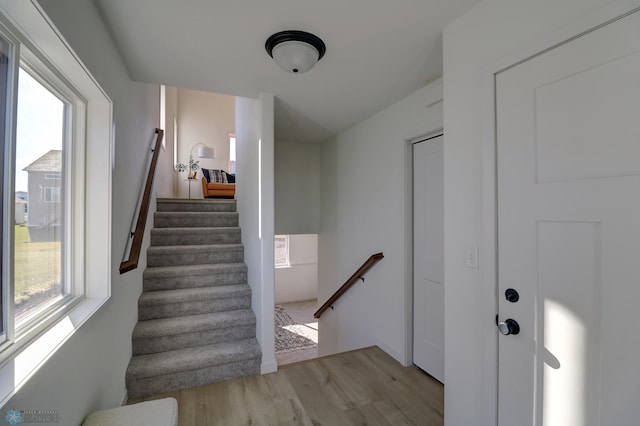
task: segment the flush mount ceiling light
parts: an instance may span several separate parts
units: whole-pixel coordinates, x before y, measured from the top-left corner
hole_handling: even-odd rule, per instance
[[[266,40],[265,47],[268,53],[281,68],[290,73],[303,73],[309,70],[324,56],[326,49],[324,42],[318,37],[308,32],[292,30],[275,33]]]

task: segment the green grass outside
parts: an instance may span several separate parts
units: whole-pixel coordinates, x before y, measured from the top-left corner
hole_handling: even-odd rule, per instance
[[[15,230],[14,274],[16,315],[51,297],[59,294],[61,278],[61,245],[59,241],[53,242],[30,242],[29,234],[27,226],[16,225]]]

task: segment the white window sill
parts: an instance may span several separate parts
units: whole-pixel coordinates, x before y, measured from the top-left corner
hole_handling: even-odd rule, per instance
[[[108,298],[87,298],[82,301],[59,321],[6,363],[0,369],[0,407],[3,407],[14,394],[19,391],[29,378],[36,373],[39,369],[57,350],[78,329],[105,303]]]
[[[276,264],[275,269],[283,269],[290,268],[293,266],[291,265],[277,265]]]
[[[298,263],[293,263],[286,265],[277,265],[276,264],[275,269],[292,268],[297,267],[312,266],[316,266],[319,264],[316,262],[300,262]]]

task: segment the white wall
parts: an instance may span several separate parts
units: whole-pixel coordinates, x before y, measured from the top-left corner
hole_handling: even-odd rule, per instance
[[[137,300],[142,290],[142,272],[146,265],[146,259],[142,258],[138,269],[121,276],[118,271],[144,171],[139,166],[147,161],[154,130],[159,124],[159,86],[131,82],[118,53],[93,3],[88,1],[60,0],[51,1],[43,0],[40,4],[114,103],[115,151],[115,169],[113,173],[112,216],[112,260],[111,271],[112,281],[111,298],[100,310],[73,334],[5,406],[18,409],[59,410],[62,416],[61,424],[79,425],[85,416],[95,410],[120,405],[125,397],[125,371],[131,356],[131,333],[137,321]],[[96,192],[104,188],[87,188]],[[149,243],[147,231],[145,246]]]
[[[235,97],[224,95],[180,88],[178,92],[177,102],[178,124],[178,161],[187,164],[191,150],[195,144],[202,143],[216,150],[216,159],[207,159],[197,158],[197,147],[194,151],[194,159],[198,161],[201,168],[218,169],[228,170],[229,154],[229,133],[235,133]],[[188,198],[188,182],[185,181],[186,173],[175,174],[178,181],[180,198]],[[192,183],[191,192],[191,198],[202,198],[202,191],[200,182]],[[203,175],[198,171],[198,179]]]
[[[381,251],[386,256],[367,274],[365,283],[358,282],[335,305],[335,310],[326,311],[320,319],[319,354],[324,355],[372,345],[377,345],[403,364],[410,362],[411,337],[408,331],[411,308],[411,154],[407,140],[441,129],[442,122],[442,86],[439,81],[425,87],[323,144],[321,148],[322,186],[321,191],[322,213],[321,232],[319,236],[319,262],[318,303],[322,303],[353,274],[370,255]]]
[[[464,268],[464,247],[470,245],[489,246],[491,217],[485,217],[485,207],[490,209],[491,201],[485,198],[493,184],[489,179],[486,192],[483,183],[485,169],[491,162],[483,150],[483,144],[491,144],[490,133],[493,121],[489,110],[492,104],[491,73],[498,70],[495,65],[511,56],[534,43],[539,45],[530,55],[552,45],[535,41],[548,37],[560,28],[610,2],[602,0],[577,0],[515,1],[487,0],[447,27],[444,33],[445,163],[445,365],[445,421],[446,425],[495,424],[496,403],[495,382],[497,363],[495,332],[495,283],[487,277],[493,255],[489,252],[480,253],[479,258],[483,266],[480,271]]]
[[[320,229],[320,144],[305,144],[277,141],[275,145],[275,230],[276,234],[305,234],[318,233]]]
[[[318,238],[317,234],[301,234],[297,235],[289,235],[289,267],[279,267],[275,269],[275,304],[311,300],[317,298],[318,271]]]
[[[276,371],[277,367],[274,351],[274,173],[274,96],[267,94],[261,94],[259,99],[236,98],[237,177],[236,195],[240,226],[242,230],[242,240],[245,250],[245,261],[248,266],[248,282],[252,289],[252,307],[257,319],[257,337],[261,345],[263,354],[261,370],[262,374]]]

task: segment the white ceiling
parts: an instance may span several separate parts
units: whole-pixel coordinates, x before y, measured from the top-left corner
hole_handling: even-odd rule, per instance
[[[257,98],[260,93],[275,94],[276,139],[294,142],[320,142],[370,116],[442,75],[442,28],[481,0],[161,0],[95,0],[111,31],[133,80],[232,95]],[[306,74],[294,75],[282,71],[265,52],[264,43],[271,34],[284,30],[301,30],[313,33],[323,39],[327,47],[325,57]]]

